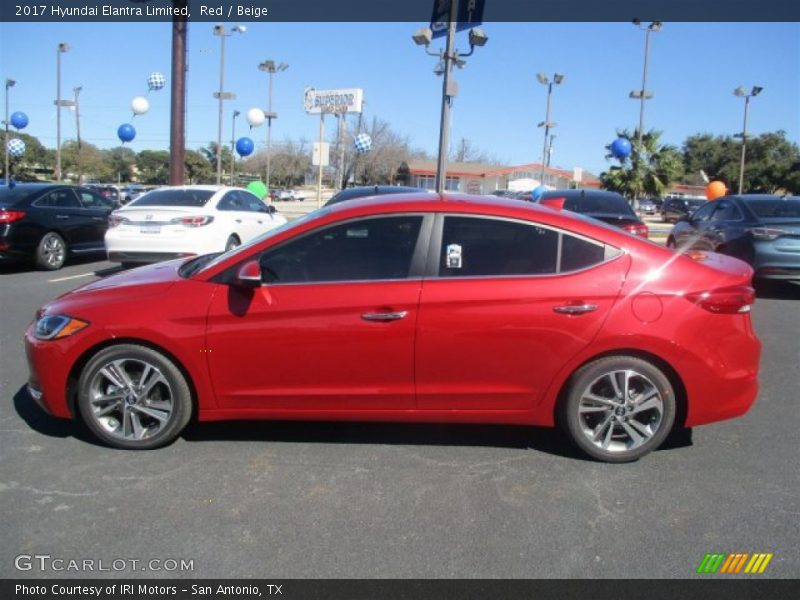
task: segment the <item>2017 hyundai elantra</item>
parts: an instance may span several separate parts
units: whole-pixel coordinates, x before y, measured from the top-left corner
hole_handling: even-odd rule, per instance
[[[25,336],[30,371],[29,392],[51,415],[67,418],[81,417],[98,438],[119,448],[144,449],[165,445],[177,437],[193,415],[200,421],[235,419],[357,420],[561,425],[577,446],[596,459],[618,462],[634,460],[659,446],[674,426],[694,426],[744,414],[756,398],[760,344],[752,329],[749,311],[754,299],[751,267],[736,259],[711,253],[688,257],[580,215],[511,200],[451,195],[401,195],[340,203],[314,212],[226,253],[167,262],[108,277],[66,294],[40,309]]]

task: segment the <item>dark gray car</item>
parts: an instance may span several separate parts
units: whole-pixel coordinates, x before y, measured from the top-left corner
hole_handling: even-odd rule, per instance
[[[753,266],[756,278],[769,279],[780,279],[800,283],[800,196],[756,195],[724,196],[707,203],[691,215],[680,220],[674,227],[667,240],[667,246],[684,250],[692,249],[718,252],[740,258]]]

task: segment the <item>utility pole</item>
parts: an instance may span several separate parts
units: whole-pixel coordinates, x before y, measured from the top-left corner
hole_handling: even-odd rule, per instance
[[[443,194],[446,186],[446,165],[449,148],[449,116],[452,99],[456,93],[456,85],[451,86],[451,74],[455,50],[455,38],[458,9],[458,0],[451,0],[450,12],[445,54],[443,58],[444,64],[440,126],[436,181],[436,194]]]
[[[235,126],[236,118],[240,115],[240,111],[234,109],[232,116],[232,126],[231,149],[231,165],[230,184],[232,187],[236,184],[234,182],[235,160]]]
[[[5,122],[4,120],[5,130],[4,146],[5,156],[5,169],[4,173],[7,187],[10,187],[10,165],[9,150],[8,146],[9,138],[9,89],[16,84],[15,80],[8,78],[5,81]]]
[[[171,88],[170,131],[170,172],[169,179],[170,185],[183,185],[185,180],[185,124],[186,116],[185,111],[186,55],[187,17],[178,15],[173,17],[172,26]],[[184,9],[187,5],[187,0],[173,0],[173,6],[177,9]]]
[[[61,157],[61,109],[63,105],[61,98],[61,54],[68,52],[71,47],[66,43],[58,43],[57,50],[57,95],[55,103],[57,107],[57,133],[56,140],[57,144],[56,153],[56,166],[55,173],[57,182],[60,182],[62,178]]]
[[[82,90],[81,86],[73,87],[74,99],[74,106],[76,121],[76,130],[78,153],[77,152],[78,174],[78,184],[82,186],[83,182],[82,146],[80,130],[80,120],[79,95]]]

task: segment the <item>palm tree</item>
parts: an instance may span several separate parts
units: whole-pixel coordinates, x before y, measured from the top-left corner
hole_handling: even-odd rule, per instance
[[[603,188],[615,191],[630,199],[646,197],[661,197],[672,183],[679,180],[683,174],[682,158],[678,150],[672,146],[660,144],[661,132],[651,130],[643,134],[640,147],[638,137],[638,131],[621,130],[617,132],[618,137],[626,138],[631,142],[632,152],[627,158],[617,158],[610,155],[606,159],[612,159],[618,163],[610,167],[608,171],[601,173],[600,178]]]

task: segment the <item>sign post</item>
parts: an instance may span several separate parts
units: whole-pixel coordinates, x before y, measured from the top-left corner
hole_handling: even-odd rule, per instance
[[[338,115],[343,119],[345,114],[350,112],[361,113],[363,101],[363,90],[359,88],[330,90],[318,90],[309,86],[304,93],[304,107],[307,114],[320,114],[319,141],[320,155],[317,177],[317,201],[318,209],[321,205],[323,162],[322,158],[324,142],[324,115],[330,113]]]

